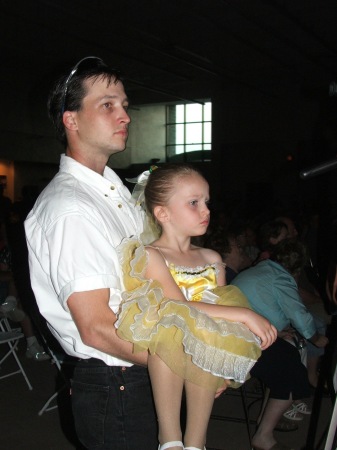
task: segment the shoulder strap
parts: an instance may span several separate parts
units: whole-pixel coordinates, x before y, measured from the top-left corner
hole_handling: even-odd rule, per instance
[[[169,266],[169,263],[164,254],[162,250],[158,247],[153,246],[149,245],[147,245],[146,248],[152,248],[158,251],[163,258],[165,262],[166,265]]]

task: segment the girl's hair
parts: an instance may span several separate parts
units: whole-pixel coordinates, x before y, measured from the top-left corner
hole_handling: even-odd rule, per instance
[[[273,254],[271,257],[271,259],[283,266],[293,277],[299,274],[306,264],[308,260],[308,253],[306,248],[304,244],[297,239],[291,239],[287,238],[275,245]]]
[[[274,247],[269,240],[274,237],[275,239],[279,237],[283,229],[287,229],[286,225],[282,222],[277,220],[272,220],[261,225],[258,231],[257,240],[258,245],[261,251],[270,250]]]
[[[168,204],[169,200],[173,194],[178,179],[196,174],[204,178],[202,174],[195,168],[191,166],[183,164],[166,164],[168,165],[161,166],[155,170],[153,170],[149,176],[145,189],[145,202],[147,213],[155,220],[153,213],[155,206],[165,206]]]

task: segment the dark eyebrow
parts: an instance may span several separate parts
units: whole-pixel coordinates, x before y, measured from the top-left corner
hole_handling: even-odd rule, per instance
[[[100,96],[99,101],[100,101],[112,99],[117,99],[121,98],[117,95],[105,95],[101,97]],[[123,98],[121,102],[122,104],[127,103],[129,103],[129,99],[126,97],[124,98]]]

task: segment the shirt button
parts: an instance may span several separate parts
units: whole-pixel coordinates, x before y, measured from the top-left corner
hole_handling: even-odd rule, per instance
[[[112,190],[116,189],[115,188],[115,186],[113,185],[109,188]]]
[[[108,195],[106,194],[103,195],[106,197],[108,197]]]
[[[118,208],[122,208],[122,204],[118,204]]]
[[[124,386],[120,386],[120,390],[123,391],[125,390],[125,387]]]

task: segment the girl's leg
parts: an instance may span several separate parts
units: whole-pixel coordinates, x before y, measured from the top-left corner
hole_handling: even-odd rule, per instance
[[[206,438],[207,429],[214,401],[215,393],[190,382],[185,382],[186,401],[187,411],[186,432],[185,430],[184,443],[185,447],[195,447],[199,449],[204,449]]]
[[[152,387],[159,426],[159,441],[161,445],[172,441],[182,441],[182,436],[180,421],[180,415],[182,395],[184,380],[172,372],[168,366],[156,355],[150,355],[148,361],[148,366]],[[172,447],[172,449],[181,450],[181,447]]]

